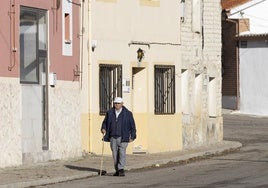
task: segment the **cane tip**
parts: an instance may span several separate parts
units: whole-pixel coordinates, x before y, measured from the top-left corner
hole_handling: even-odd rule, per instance
[[[104,169],[103,171],[99,171],[98,174],[99,175],[105,175],[107,173]]]

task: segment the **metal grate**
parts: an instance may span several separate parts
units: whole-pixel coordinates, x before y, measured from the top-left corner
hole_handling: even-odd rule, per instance
[[[108,109],[109,110],[113,105],[113,99],[116,97],[122,97],[122,65],[121,65],[99,64],[99,68],[99,99],[100,111],[100,115],[105,115]]]
[[[155,65],[154,73],[155,79],[154,89],[155,91],[155,100],[154,98],[155,104],[155,111],[154,109],[155,114],[174,114],[175,112],[175,66]]]

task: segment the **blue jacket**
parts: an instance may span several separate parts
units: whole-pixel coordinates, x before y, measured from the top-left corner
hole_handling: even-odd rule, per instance
[[[130,139],[135,140],[136,138],[136,128],[135,123],[132,112],[127,109],[126,107],[122,106],[122,110],[119,116],[121,116],[120,119],[122,119],[121,126],[121,141],[124,142],[129,142]],[[115,126],[116,119],[115,108],[112,108],[108,111],[107,112],[102,124],[101,129],[105,129],[106,131],[106,133],[104,137],[104,141],[109,142],[111,137],[111,131],[110,131],[112,126]]]

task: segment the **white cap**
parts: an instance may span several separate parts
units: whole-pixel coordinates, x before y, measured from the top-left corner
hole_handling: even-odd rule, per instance
[[[123,101],[124,100],[120,97],[116,97],[114,100],[114,103],[122,103]]]

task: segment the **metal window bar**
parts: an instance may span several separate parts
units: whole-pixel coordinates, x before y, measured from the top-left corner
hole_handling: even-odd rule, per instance
[[[105,114],[113,105],[113,99],[118,96],[122,97],[122,65],[118,65],[100,64],[99,67],[99,90],[100,94],[99,95],[100,115],[105,115]]]
[[[175,112],[175,66],[171,66],[155,65],[155,114],[174,114]]]

